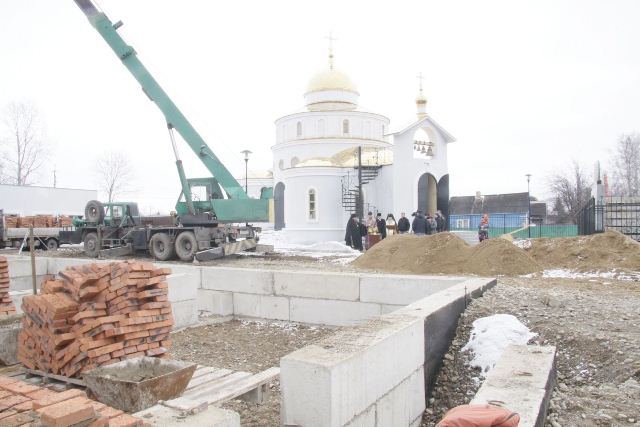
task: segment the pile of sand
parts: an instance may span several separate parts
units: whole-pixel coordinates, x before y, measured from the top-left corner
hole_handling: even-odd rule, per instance
[[[553,268],[563,268],[581,271],[590,271],[601,270],[608,271],[613,269],[634,270],[640,270],[640,243],[616,231],[606,231],[608,232],[593,235],[564,238],[548,238],[532,239],[532,245],[525,250],[530,256],[546,269]]]
[[[364,254],[351,263],[359,268],[398,273],[429,274],[480,275],[516,275],[532,273],[541,270],[541,266],[528,255],[524,250],[503,239],[490,239],[476,246],[472,247],[459,237],[451,233],[439,233],[431,236],[398,235],[390,236],[374,246]]]

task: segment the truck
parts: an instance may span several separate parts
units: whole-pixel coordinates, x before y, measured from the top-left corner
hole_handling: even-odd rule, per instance
[[[176,256],[182,260],[203,260],[212,259],[256,247],[260,229],[249,224],[251,222],[273,222],[273,202],[270,189],[264,189],[259,199],[251,198],[219,159],[138,58],[135,49],[124,41],[117,30],[123,25],[122,20],[114,23],[90,0],[74,0],[94,28],[140,85],[145,95],[156,105],[163,115],[169,136],[181,189],[174,215],[163,225],[145,224],[138,214],[136,203],[102,203],[98,201],[87,202],[84,218],[73,231],[63,237],[73,242],[83,242],[85,254],[94,257],[104,253],[128,253],[140,250],[149,252],[156,260],[167,260]],[[177,147],[175,132],[179,134],[191,150],[212,175],[201,178],[187,178]],[[194,201],[193,194],[203,195]]]
[[[28,248],[28,239],[30,231],[30,227],[7,227],[6,216],[3,209],[0,209],[0,248],[20,248],[23,244]],[[52,250],[58,249],[59,245],[66,242],[60,240],[60,232],[70,229],[68,227],[34,227],[34,247],[39,249]]]

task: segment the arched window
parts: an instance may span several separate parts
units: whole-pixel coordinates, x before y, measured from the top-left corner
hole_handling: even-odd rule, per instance
[[[385,133],[386,129],[384,123],[382,126],[382,137],[384,138]]]
[[[298,138],[302,137],[302,123],[299,121],[298,120],[296,127],[296,134]]]
[[[311,220],[316,220],[317,218],[317,194],[315,189],[309,189],[308,192],[308,219]]]
[[[325,135],[325,124],[324,119],[320,119],[318,122],[318,136],[320,137],[324,137]]]
[[[342,125],[343,130],[343,134],[345,134],[345,135],[350,133],[349,122],[349,120],[348,119],[344,119]]]
[[[284,160],[282,159],[280,159],[278,165],[280,170],[283,170],[284,168]]]
[[[283,125],[282,128],[282,140],[283,142],[287,141],[287,129],[286,125]]]

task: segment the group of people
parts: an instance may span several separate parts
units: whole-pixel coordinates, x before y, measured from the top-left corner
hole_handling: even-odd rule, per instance
[[[429,215],[425,216],[420,210],[412,214],[414,218],[411,224],[403,211],[397,222],[393,214],[388,214],[385,220],[380,212],[374,217],[372,212],[369,212],[367,218],[360,220],[356,214],[352,214],[346,226],[345,241],[347,245],[355,249],[363,250],[363,238],[369,235],[380,235],[381,240],[392,234],[406,234],[411,232],[417,235],[424,235],[433,234],[447,230],[447,222],[445,217],[439,210],[433,216]]]

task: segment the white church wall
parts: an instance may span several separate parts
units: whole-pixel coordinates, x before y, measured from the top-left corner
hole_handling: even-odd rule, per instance
[[[278,144],[295,140],[321,138],[343,138],[372,139],[381,141],[386,140],[384,133],[389,123],[389,119],[377,114],[358,111],[323,111],[321,112],[302,112],[283,117],[276,122],[276,140]],[[344,133],[343,123],[345,119],[349,121],[349,132]],[[298,135],[298,122],[301,126],[301,135]],[[365,135],[366,129],[370,129],[369,136]]]
[[[385,166],[379,170],[378,176],[372,181],[363,186],[363,192],[365,200],[365,209],[370,210],[374,208],[370,207],[367,209],[367,204],[374,206],[376,211],[381,213],[386,220],[387,213],[393,213],[396,218],[399,216],[394,212],[393,205],[394,200],[393,195],[393,170],[392,166]]]
[[[309,244],[324,241],[340,241],[344,239],[345,225],[349,216],[342,207],[341,184],[341,177],[347,172],[336,168],[299,168],[286,171],[283,176],[286,187],[285,192],[285,211],[286,225],[285,232],[287,239],[293,242]],[[308,196],[310,188],[314,190],[316,195],[316,218],[309,218]]]

